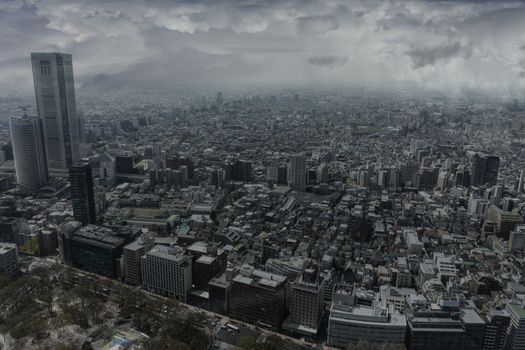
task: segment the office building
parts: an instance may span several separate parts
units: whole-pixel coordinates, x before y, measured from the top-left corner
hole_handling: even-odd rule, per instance
[[[13,217],[0,217],[0,242],[6,242],[15,243],[17,235],[28,230],[28,224],[26,219]]]
[[[523,305],[512,303],[508,303],[506,306],[506,310],[510,317],[510,323],[507,332],[506,336],[504,350],[525,350],[525,309]]]
[[[486,184],[493,186],[497,184],[497,180],[499,171],[500,158],[496,156],[490,156],[482,154],[476,153],[472,158],[472,168],[470,182],[470,186],[480,186]]]
[[[285,314],[286,296],[285,288],[287,280],[285,276],[278,275],[255,269],[247,265],[243,265],[239,274],[234,277],[231,282],[230,313],[230,317],[261,326],[268,327],[275,330],[279,330],[284,319]]]
[[[220,168],[216,169],[212,169],[211,174],[211,185],[218,189],[218,188],[222,188],[224,184],[224,170]]]
[[[133,174],[137,173],[137,171],[134,167],[133,157],[129,156],[118,156],[116,157],[115,158],[115,166],[117,174]]]
[[[490,205],[486,210],[485,221],[491,222],[495,223],[496,227],[496,235],[506,240],[510,239],[509,238],[510,232],[514,230],[517,224],[523,223],[523,218],[518,213],[505,211],[494,205]]]
[[[226,271],[218,276],[210,280],[208,287],[209,293],[208,306],[211,311],[222,314],[228,314],[229,310],[230,297],[231,289],[231,281],[233,277],[233,269],[226,269]]]
[[[46,155],[49,170],[67,171],[68,167],[78,162],[80,158],[79,151],[79,132],[75,94],[72,60],[71,54],[54,53],[31,53],[37,110],[43,124]]]
[[[19,261],[18,252],[16,244],[12,243],[0,243],[0,274],[3,274],[9,277],[15,277],[20,272],[19,265]]]
[[[290,315],[287,320],[283,323],[283,329],[294,334],[303,335],[313,337],[317,335],[324,311],[324,297],[325,279],[313,269],[306,269],[292,284],[290,307]]]
[[[65,263],[77,268],[102,275],[108,277],[117,278],[119,269],[119,259],[122,254],[122,249],[126,241],[122,238],[118,237],[112,229],[105,227],[90,225],[80,227],[79,223],[72,222],[64,225],[59,229],[59,246],[61,257]]]
[[[225,267],[219,256],[202,255],[195,261],[193,269],[193,275],[192,279],[194,288],[201,290],[208,290],[209,282],[215,277],[225,270],[222,268]]]
[[[172,297],[185,302],[187,299],[187,295],[192,286],[192,277],[191,273],[192,269],[191,257],[184,255],[183,249],[177,246],[169,247],[161,245],[156,245],[141,257],[142,280],[142,284],[144,288],[152,292],[168,297]]]
[[[405,228],[403,231],[403,236],[405,240],[406,245],[410,254],[421,254],[424,248],[423,244],[419,239],[417,233],[414,229]]]
[[[307,180],[306,169],[306,159],[303,155],[298,155],[291,158],[289,165],[288,178],[288,182],[292,189],[300,192],[305,191],[306,187]]]
[[[515,229],[514,230],[510,232],[509,239],[508,244],[509,242],[509,250],[512,252],[523,252],[525,249],[525,225],[519,224],[521,225],[516,225]]]
[[[10,123],[11,141],[12,139],[17,184],[23,189],[30,192],[36,192],[48,183],[48,173],[44,142],[41,122],[39,118],[25,116],[18,118],[11,118]]]
[[[96,223],[96,217],[93,181],[91,167],[89,163],[80,163],[69,168],[70,189],[71,193],[71,199],[73,206],[73,210],[75,219],[84,225]]]
[[[147,236],[143,236],[132,242],[128,244],[123,247],[122,275],[125,282],[135,285],[142,285],[141,259],[144,254],[152,248],[153,244],[153,239]]]
[[[401,344],[404,342],[406,329],[406,321],[405,316],[396,312],[391,312],[386,306],[381,304],[376,293],[370,291],[362,290],[351,291],[347,288],[342,288],[334,291],[333,300],[330,309],[330,314],[328,324],[328,344],[334,347],[345,348],[350,344],[354,344],[360,341],[366,341],[370,343],[386,343]]]
[[[482,350],[504,350],[505,340],[510,322],[510,316],[506,310],[501,310],[493,309],[485,316],[486,324],[484,337],[483,342]]]
[[[404,311],[407,318],[407,331],[406,344],[407,350],[430,350],[453,349],[478,350],[482,348],[485,330],[485,322],[475,309],[461,309],[459,300],[452,298],[440,298],[437,303],[430,303],[426,300],[422,300],[419,298],[407,299],[407,309]]]
[[[252,171],[252,163],[247,160],[237,160],[234,162],[229,162],[225,164],[225,180],[230,181],[247,182],[251,182],[253,178]]]

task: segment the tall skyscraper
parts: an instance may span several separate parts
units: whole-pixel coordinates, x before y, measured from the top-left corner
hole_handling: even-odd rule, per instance
[[[81,163],[70,167],[69,172],[71,196],[73,206],[74,218],[84,226],[88,224],[96,224],[96,218],[94,194],[92,174],[90,163]]]
[[[305,191],[306,185],[306,159],[303,155],[299,155],[293,157],[290,162],[289,169],[289,183],[294,190],[299,191]]]
[[[486,184],[492,185],[492,186],[496,185],[499,171],[500,158],[496,156],[489,156],[481,154],[475,154],[472,159],[471,186],[480,186]]]
[[[522,193],[524,189],[525,181],[525,171],[523,170],[521,170],[519,179],[517,192],[520,193]]]
[[[48,166],[50,170],[65,171],[70,166],[79,161],[79,130],[76,107],[73,72],[71,54],[53,53],[31,53],[36,101],[38,115],[42,119]]]
[[[17,182],[21,188],[28,191],[35,192],[46,184],[48,180],[48,173],[41,122],[38,118],[25,116],[23,117],[10,119],[10,127],[13,149]]]

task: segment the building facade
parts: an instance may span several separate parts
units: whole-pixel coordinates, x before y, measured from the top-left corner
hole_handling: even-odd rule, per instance
[[[17,183],[22,189],[32,192],[36,192],[48,183],[48,171],[41,120],[35,117],[24,116],[20,118],[10,118],[10,128],[13,150]]]
[[[78,123],[73,73],[72,58],[70,54],[56,53],[32,53],[31,56],[37,109],[39,117],[42,119],[45,143],[46,156],[49,170],[67,171],[68,167],[78,162],[80,158],[79,147]]]

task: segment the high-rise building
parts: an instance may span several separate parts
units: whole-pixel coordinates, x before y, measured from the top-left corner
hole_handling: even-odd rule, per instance
[[[141,257],[141,264],[142,274],[142,284],[145,289],[165,296],[174,297],[182,301],[186,301],[188,293],[192,285],[192,277],[191,272],[192,270],[191,257],[184,255],[181,247],[170,247],[157,245]]]
[[[525,179],[525,170],[521,170],[519,179],[517,192],[520,193],[522,193],[524,191]]]
[[[325,282],[324,277],[320,275],[314,269],[305,269],[292,285],[290,309],[291,313],[289,317],[283,324],[283,329],[293,333],[313,337],[318,333],[324,310],[324,292]]]
[[[488,184],[492,186],[496,185],[499,171],[500,158],[496,156],[490,156],[476,153],[472,158],[472,164],[471,179],[470,186],[480,186],[486,184]]]
[[[230,311],[231,317],[255,324],[270,327],[275,330],[279,330],[284,319],[285,311],[286,277],[258,270],[246,265],[241,268],[241,273],[233,277],[231,284]]]
[[[41,122],[38,118],[24,116],[24,117],[10,119],[10,127],[15,163],[17,182],[20,187],[28,191],[35,192],[46,184],[48,180],[48,171]]]
[[[135,285],[141,285],[142,281],[141,264],[141,258],[145,253],[151,249],[153,244],[153,240],[148,237],[141,237],[136,240],[128,244],[123,247],[123,269],[122,273],[124,280],[128,283]]]
[[[523,252],[525,248],[525,225],[516,225],[515,229],[512,231],[510,233],[508,242],[509,246],[509,250],[512,252]]]
[[[504,346],[505,340],[507,333],[508,327],[510,323],[510,316],[506,310],[501,310],[493,309],[485,316],[486,322],[485,332],[483,342],[482,350],[504,350]]]
[[[13,277],[17,275],[20,271],[19,266],[19,261],[18,252],[16,244],[12,243],[0,243],[0,274],[3,274],[9,277]]]
[[[82,223],[82,225],[92,224],[96,224],[96,214],[92,174],[90,163],[81,163],[70,167],[69,169],[69,173],[71,196],[73,207],[74,216],[76,220]]]
[[[79,161],[79,131],[76,106],[72,60],[71,54],[54,53],[31,53],[37,110],[43,124],[46,154],[49,170],[67,171],[68,167]]]
[[[222,188],[224,183],[224,170],[221,168],[216,168],[218,169],[213,169],[211,172],[211,185],[218,189],[218,188]]]
[[[510,324],[507,332],[504,350],[525,350],[525,309],[522,305],[518,304],[508,303],[506,306],[506,310],[510,316]]]
[[[523,219],[522,216],[515,212],[509,212],[501,210],[500,208],[493,205],[491,205],[486,209],[485,221],[492,222],[496,223],[496,232],[497,236],[502,238],[506,240],[509,238],[510,232],[514,230],[517,224],[523,223]]]
[[[306,185],[306,159],[303,155],[299,155],[291,158],[289,166],[288,181],[293,190],[298,191],[305,191]]]

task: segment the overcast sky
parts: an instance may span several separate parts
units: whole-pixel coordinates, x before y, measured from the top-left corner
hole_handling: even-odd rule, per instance
[[[282,0],[158,0],[30,0],[24,1],[0,0],[0,92],[32,90],[32,80],[29,53],[37,51],[59,51],[73,54],[75,77],[79,85],[114,82],[132,85],[160,83],[178,84],[301,85],[393,86],[402,83],[417,87],[442,89],[452,91],[464,88],[498,89],[501,93],[513,93],[525,87],[525,3],[521,1],[392,1]]]

